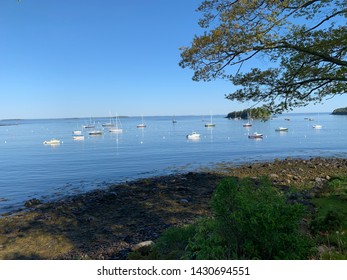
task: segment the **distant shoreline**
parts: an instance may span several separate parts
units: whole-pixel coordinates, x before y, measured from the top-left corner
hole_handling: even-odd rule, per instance
[[[82,117],[84,116],[80,117],[53,117],[31,118],[23,118],[15,119],[17,118],[12,119],[10,118],[0,119],[0,122],[7,121],[13,121],[34,120],[64,120],[62,119],[69,120],[90,119],[91,117],[89,116]],[[203,114],[194,114],[172,115],[143,115],[144,118],[153,118],[158,117],[167,118],[171,118],[174,116],[175,118],[184,117],[206,117],[211,115],[207,113]],[[296,112],[298,113],[291,112],[287,112],[279,115],[296,115],[317,114],[332,114],[332,112]],[[118,116],[118,118],[141,118],[141,115],[121,115],[123,116]],[[111,117],[109,116],[97,116],[91,118],[94,119],[108,119]],[[216,113],[218,114],[213,114],[213,116],[220,116],[225,117],[229,113]],[[116,116],[111,116],[114,117]]]

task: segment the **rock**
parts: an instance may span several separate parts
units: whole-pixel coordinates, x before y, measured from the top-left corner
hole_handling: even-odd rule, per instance
[[[330,180],[331,178],[328,174],[325,178],[326,180]]]
[[[270,174],[269,177],[270,179],[275,180],[279,179],[279,176],[276,174]]]
[[[137,244],[133,246],[132,250],[135,251],[137,251],[143,255],[145,255],[149,253],[150,249],[150,247],[154,245],[154,242],[151,240],[147,240],[149,241],[144,241]]]
[[[32,199],[31,199],[25,202],[24,205],[26,207],[32,207],[43,203],[38,199],[34,198]]]
[[[319,177],[316,177],[315,180],[316,183],[322,183],[323,181],[323,179]]]

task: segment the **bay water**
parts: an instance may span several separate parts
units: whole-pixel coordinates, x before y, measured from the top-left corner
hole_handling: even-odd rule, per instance
[[[229,120],[222,116],[213,116],[213,122],[216,126],[212,128],[205,128],[205,123],[210,121],[210,116],[175,116],[176,123],[172,123],[173,116],[144,117],[146,128],[137,128],[136,125],[142,122],[141,117],[132,117],[120,118],[123,133],[111,133],[102,124],[109,122],[109,118],[94,118],[93,122],[104,132],[101,136],[92,136],[83,128],[84,140],[74,141],[72,132],[89,123],[91,118],[23,120],[0,120],[0,214],[23,207],[25,201],[34,198],[46,201],[80,193],[99,188],[104,188],[111,184],[141,178],[190,171],[202,168],[213,168],[216,164],[223,163],[237,165],[250,162],[272,161],[276,158],[347,157],[347,116],[336,116],[326,113],[281,115],[269,121],[254,120],[251,128],[243,128],[244,120]],[[202,135],[199,140],[187,140],[186,135],[194,131]],[[263,133],[263,139],[249,139],[248,135],[254,132]],[[60,140],[60,145],[44,145],[43,142],[54,138]],[[276,127],[288,127],[288,132],[276,132]],[[322,129],[314,129],[313,125],[320,123]]]

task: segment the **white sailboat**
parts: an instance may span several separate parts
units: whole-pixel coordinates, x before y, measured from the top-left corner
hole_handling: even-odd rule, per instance
[[[314,129],[322,129],[322,125],[318,124],[316,124],[312,126]],[[318,114],[318,122],[319,120],[319,112]]]
[[[122,127],[121,129],[121,124],[118,118],[117,114],[116,114],[114,127],[111,127],[109,130],[109,132],[114,133],[122,133],[123,131]]]
[[[212,120],[212,112],[210,115],[210,122],[205,124],[205,127],[215,127],[215,125]]]
[[[102,127],[113,127],[114,125],[112,121],[111,113],[109,113],[110,117],[109,118],[109,122],[105,123],[102,124]]]
[[[136,128],[145,128],[146,126],[145,122],[144,124],[143,115],[142,117],[142,122],[136,126],[138,127]]]
[[[252,123],[250,121],[251,119],[248,112],[247,115],[247,119],[248,119],[247,123],[245,123],[244,122],[243,127],[252,127]]]
[[[91,128],[95,128],[95,121],[92,121],[92,118],[90,118],[90,123],[86,125],[82,126],[87,129]]]

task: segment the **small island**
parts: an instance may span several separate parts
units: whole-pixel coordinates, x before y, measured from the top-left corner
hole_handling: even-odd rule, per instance
[[[341,108],[335,109],[332,113],[332,115],[347,115],[347,107],[343,108]]]
[[[266,120],[270,118],[271,116],[271,112],[267,109],[263,107],[256,107],[258,108],[247,109],[240,111],[234,111],[227,114],[226,118],[231,119],[246,119],[250,118],[255,119],[262,119]]]

